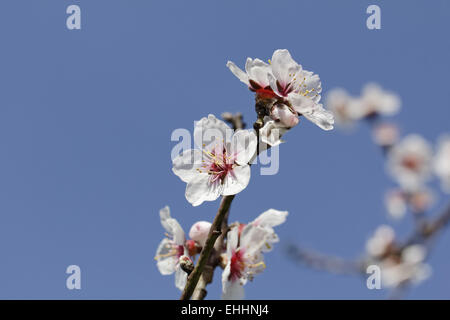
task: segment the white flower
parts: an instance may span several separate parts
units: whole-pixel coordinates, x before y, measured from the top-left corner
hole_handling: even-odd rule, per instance
[[[268,112],[275,121],[282,121],[285,126],[290,127],[294,126],[299,122],[294,120],[294,116],[302,115],[306,118],[325,130],[332,130],[334,121],[332,114],[324,109],[320,102],[321,84],[319,76],[302,69],[302,66],[293,60],[288,50],[280,49],[274,52],[269,65],[258,59],[253,60],[248,57],[245,72],[240,69],[232,62],[228,62],[227,65],[233,73],[243,82],[249,86],[250,90],[254,91],[258,98],[273,99],[274,102]],[[281,107],[281,111],[276,109]]]
[[[183,181],[187,183],[185,197],[193,206],[197,206],[206,201],[212,201],[217,199],[221,195],[233,195],[239,193],[248,185],[250,177],[250,167],[248,164],[256,152],[257,142],[256,134],[252,131],[248,130],[238,130],[235,132],[222,121],[218,119],[213,115],[209,115],[196,123],[194,131],[194,140],[197,146],[203,150],[196,149],[186,150],[173,160],[173,172]]]
[[[450,135],[446,135],[441,137],[438,145],[438,149],[436,155],[434,159],[434,171],[436,175],[440,178],[443,191],[450,193]]]
[[[208,236],[211,227],[211,223],[206,221],[200,221],[198,222],[197,222],[193,225],[192,226],[189,232],[189,236],[192,240],[196,241],[203,247]]]
[[[411,245],[402,250],[401,256],[399,257],[388,258],[382,261],[381,266],[382,285],[389,287],[396,287],[406,282],[410,282],[416,284],[428,278],[431,273],[431,269],[429,265],[424,262],[426,255],[426,250],[424,246],[415,244],[417,245]]]
[[[226,258],[227,264],[222,275],[223,293],[222,299],[244,299],[244,291],[243,286],[248,280],[252,280],[255,275],[263,271],[265,267],[262,253],[270,251],[273,244],[280,241],[273,228],[285,222],[288,212],[270,209],[261,214],[254,220],[246,225],[242,224],[233,227],[229,232],[227,236],[227,247]]]
[[[326,106],[333,114],[337,123],[342,126],[347,127],[353,124],[356,120],[360,120],[358,111],[359,105],[357,102],[357,100],[349,95],[346,90],[340,88],[336,88],[329,91],[326,97]]]
[[[265,244],[262,249],[263,253],[272,250],[273,244],[279,242],[279,238],[273,229],[273,227],[277,226],[285,222],[287,217],[288,213],[287,211],[281,211],[274,209],[269,209],[261,214],[254,220],[249,223],[256,227],[264,228],[267,232],[267,239]]]
[[[357,117],[361,118],[374,116],[379,115],[383,115],[390,116],[396,114],[400,109],[401,105],[401,101],[398,95],[384,90],[378,85],[373,83],[369,83],[363,88],[361,97],[357,100],[360,107],[354,110],[357,112]]]
[[[161,274],[168,275],[175,273],[175,284],[178,289],[183,290],[186,284],[187,274],[181,268],[179,262],[180,257],[189,253],[185,245],[185,235],[183,230],[178,221],[170,216],[170,208],[167,206],[159,211],[161,223],[167,233],[167,238],[164,238],[160,243],[157,249],[155,260],[157,260],[157,266]]]
[[[410,135],[406,137],[396,145],[394,145],[388,155],[388,168],[390,173],[405,190],[409,192],[414,191],[421,188],[424,182],[425,182],[430,178],[431,170],[431,166],[432,150],[429,144],[425,139],[418,135]]]
[[[226,251],[227,263],[222,275],[222,291],[223,289],[222,299],[244,299],[244,286],[248,279],[252,280],[254,275],[263,271],[265,267],[262,253],[262,248],[267,240],[267,231],[263,228],[259,228],[249,224],[244,227],[240,234],[239,227],[235,226],[228,232],[227,239],[227,253]]]
[[[388,252],[390,248],[393,244],[395,239],[395,232],[391,227],[386,225],[382,225],[377,228],[373,236],[367,241],[366,246],[366,250],[368,254],[372,257],[377,258],[382,256]]]

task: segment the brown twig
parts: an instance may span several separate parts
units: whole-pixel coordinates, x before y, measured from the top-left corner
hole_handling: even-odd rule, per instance
[[[361,274],[365,272],[365,265],[363,261],[353,261],[345,260],[339,257],[325,255],[311,250],[307,250],[299,247],[295,245],[291,244],[288,248],[288,254],[294,259],[299,262],[303,263],[311,268],[332,273],[350,275]]]
[[[189,300],[191,297],[195,289],[205,267],[209,259],[215,243],[217,238],[221,235],[221,231],[222,223],[226,215],[235,196],[231,195],[232,196],[223,196],[221,202],[220,206],[211,227],[206,241],[204,246],[202,250],[198,261],[194,269],[187,279],[187,282],[182,294],[180,300]]]

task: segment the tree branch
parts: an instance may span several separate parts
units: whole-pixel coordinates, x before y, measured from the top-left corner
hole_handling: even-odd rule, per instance
[[[351,261],[345,260],[341,258],[333,256],[329,256],[310,250],[306,250],[295,245],[291,244],[287,249],[290,256],[297,261],[303,263],[311,268],[323,271],[327,271],[332,273],[350,275],[361,274],[365,272],[365,265],[363,261]]]
[[[232,196],[223,196],[221,202],[219,209],[213,222],[206,241],[204,246],[200,254],[200,256],[196,266],[193,271],[188,278],[187,283],[183,292],[181,296],[180,300],[189,300],[191,297],[203,271],[209,259],[215,243],[217,238],[221,235],[221,231],[222,223],[226,215],[235,196],[231,195]]]

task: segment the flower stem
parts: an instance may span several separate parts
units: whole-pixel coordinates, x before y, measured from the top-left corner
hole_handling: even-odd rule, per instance
[[[186,285],[180,298],[180,300],[189,300],[191,297],[194,291],[206,265],[209,259],[215,243],[217,239],[222,233],[222,223],[226,215],[235,196],[234,194],[229,196],[223,196],[217,213],[215,217],[211,227],[206,241],[200,254],[199,259],[194,269],[187,279]]]

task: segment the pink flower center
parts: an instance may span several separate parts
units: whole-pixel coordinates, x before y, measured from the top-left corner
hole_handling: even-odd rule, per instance
[[[245,268],[244,253],[244,249],[240,249],[232,252],[232,255],[230,265],[230,271],[229,280],[233,281],[237,280],[242,277],[242,272],[243,272]]]
[[[211,176],[210,181],[212,183],[223,183],[227,175],[235,176],[233,170],[236,155],[229,154],[224,146],[216,146],[213,150],[209,152],[205,151],[207,157],[202,167]],[[201,168],[198,172],[203,172]]]

